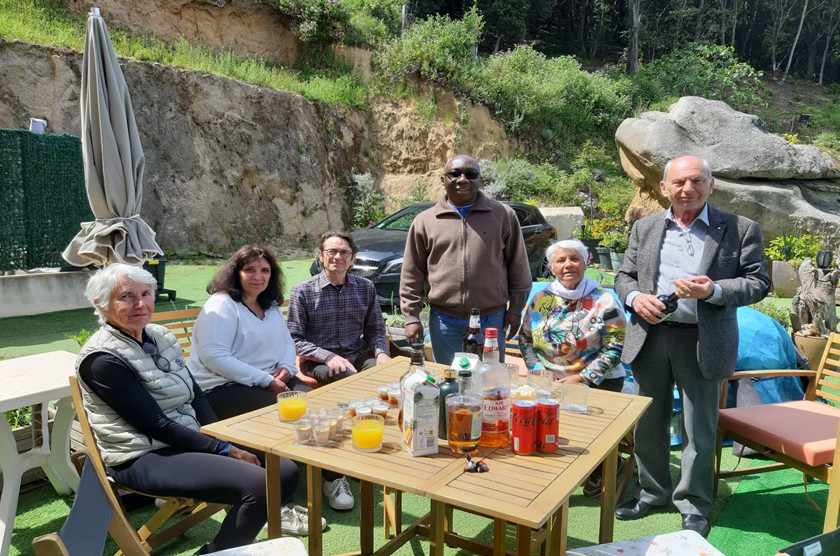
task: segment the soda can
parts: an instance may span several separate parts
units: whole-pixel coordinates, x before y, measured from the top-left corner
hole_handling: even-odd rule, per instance
[[[532,400],[517,400],[512,405],[512,449],[514,453],[524,455],[534,454],[536,436],[536,421],[537,403]]]
[[[558,449],[559,419],[559,403],[556,399],[543,398],[537,401],[537,412],[536,448],[538,452],[549,453],[555,453]]]

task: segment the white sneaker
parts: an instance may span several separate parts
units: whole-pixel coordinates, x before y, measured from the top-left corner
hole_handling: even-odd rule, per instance
[[[350,490],[349,485],[345,476],[342,476],[333,481],[324,480],[323,487],[323,491],[328,500],[329,506],[336,510],[351,510],[354,506],[354,499]]]
[[[306,523],[302,523],[292,504],[281,507],[281,526],[283,534],[298,535],[304,536],[308,534],[308,528]]]
[[[301,535],[307,535],[309,531],[308,528],[308,521],[309,517],[308,512],[308,508],[298,505],[294,505],[293,510],[297,517],[300,523],[300,527]],[[323,532],[326,527],[327,523],[326,519],[322,517],[321,520],[321,528]]]

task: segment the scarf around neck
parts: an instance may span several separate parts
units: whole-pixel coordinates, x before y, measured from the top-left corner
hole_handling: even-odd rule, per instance
[[[575,289],[568,289],[555,279],[546,289],[550,292],[563,298],[570,300],[577,300],[587,295],[600,286],[599,282],[587,277],[583,277]]]

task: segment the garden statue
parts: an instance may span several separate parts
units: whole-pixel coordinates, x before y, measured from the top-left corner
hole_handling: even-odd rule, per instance
[[[806,258],[800,266],[798,273],[801,284],[792,302],[791,317],[791,324],[794,332],[804,336],[828,336],[830,332],[836,332],[837,320],[835,305],[835,292],[840,276],[840,272],[837,268],[829,269],[821,269],[816,267],[810,258]]]

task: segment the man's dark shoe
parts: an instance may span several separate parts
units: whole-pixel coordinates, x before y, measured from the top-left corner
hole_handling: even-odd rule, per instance
[[[644,517],[651,511],[663,507],[647,503],[643,501],[633,498],[623,504],[616,509],[615,514],[616,518],[620,520],[632,520]]]
[[[695,514],[687,514],[682,516],[682,526],[684,530],[690,530],[696,532],[705,538],[710,533],[710,526],[707,519],[703,516]]]

